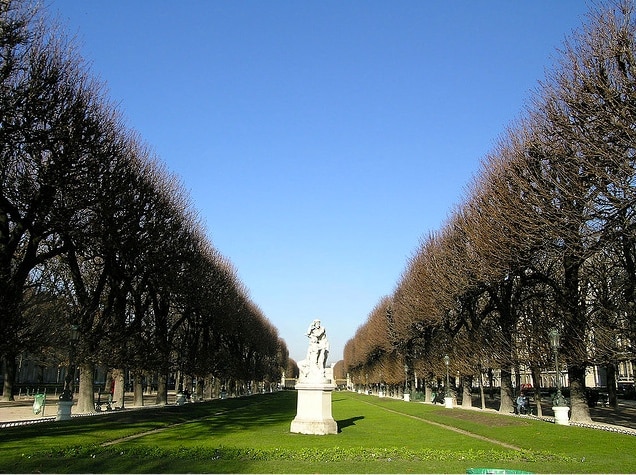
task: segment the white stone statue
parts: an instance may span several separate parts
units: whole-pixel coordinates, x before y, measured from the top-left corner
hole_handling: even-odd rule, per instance
[[[306,334],[309,339],[309,345],[306,359],[298,363],[300,375],[299,380],[306,381],[322,382],[325,378],[325,371],[326,363],[329,351],[329,343],[326,334],[325,328],[321,326],[320,320],[315,319],[311,324]]]
[[[329,345],[326,334],[325,328],[321,326],[320,320],[313,320],[306,334],[309,339],[309,346],[306,359],[298,363],[300,374],[296,386],[298,394],[297,407],[297,415],[291,424],[290,431],[296,433],[321,435],[338,433],[338,426],[332,415],[331,393],[335,388],[333,381],[332,368],[326,368],[326,363],[329,350]]]

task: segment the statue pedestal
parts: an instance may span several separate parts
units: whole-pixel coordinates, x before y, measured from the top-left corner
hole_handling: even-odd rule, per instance
[[[70,401],[64,400],[60,400],[57,404],[57,410],[56,421],[71,420],[71,413],[72,407],[74,403],[71,399]]]
[[[568,415],[570,408],[567,406],[556,406],[552,408],[555,415],[555,424],[562,425],[569,425],[569,419]]]
[[[334,388],[333,383],[325,383],[301,382],[296,384],[298,396],[297,405],[297,414],[295,418],[292,422],[290,431],[294,433],[311,434],[316,435],[337,434],[338,430],[337,424],[332,415],[331,395]]]

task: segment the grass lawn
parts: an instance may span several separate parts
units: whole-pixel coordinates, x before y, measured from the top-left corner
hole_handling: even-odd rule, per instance
[[[289,433],[290,425],[296,413],[296,392],[287,391],[277,393],[155,409],[146,409],[0,430],[0,471],[16,473],[33,472],[80,473],[182,473],[186,472],[247,473],[465,473],[467,469],[483,467],[521,470],[539,473],[632,473],[636,467],[636,437],[478,411],[455,409],[335,391],[332,398],[333,415],[339,426],[339,434],[316,436]]]

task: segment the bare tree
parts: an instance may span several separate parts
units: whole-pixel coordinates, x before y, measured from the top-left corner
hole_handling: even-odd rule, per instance
[[[3,313],[0,329],[5,336],[0,351],[10,367],[20,344],[16,337],[24,324],[22,302],[25,285],[32,270],[68,250],[62,234],[83,221],[85,207],[92,197],[90,191],[99,163],[100,151],[110,138],[109,129],[102,124],[110,122],[110,111],[102,106],[103,98],[101,85],[91,79],[72,43],[52,27],[48,27],[23,2],[7,1],[0,6],[3,55],[0,69],[2,75],[0,153],[2,187],[0,197],[0,307]],[[12,379],[9,374],[4,383],[9,385]],[[5,398],[11,395],[8,387]]]

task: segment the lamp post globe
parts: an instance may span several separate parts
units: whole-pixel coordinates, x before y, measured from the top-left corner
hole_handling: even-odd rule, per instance
[[[560,334],[557,328],[552,328],[549,332],[548,336],[549,336],[550,345],[553,351],[557,352],[560,347]]]

